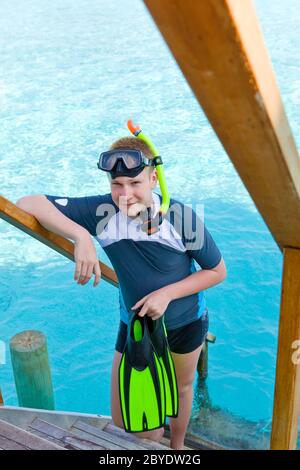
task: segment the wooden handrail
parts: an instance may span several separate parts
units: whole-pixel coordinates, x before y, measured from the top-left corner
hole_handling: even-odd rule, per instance
[[[0,218],[1,218],[39,241],[56,251],[72,261],[74,261],[74,245],[71,241],[44,228],[35,217],[29,214],[2,196],[0,196]],[[103,279],[116,287],[118,286],[118,280],[115,271],[105,264],[100,261],[99,262]]]

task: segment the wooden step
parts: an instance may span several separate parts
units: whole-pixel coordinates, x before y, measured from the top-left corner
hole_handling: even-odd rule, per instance
[[[126,440],[126,436],[119,436],[116,434],[112,434],[106,431],[100,429],[78,420],[72,427],[72,431],[79,435],[83,438],[89,439],[96,443],[98,443],[108,449],[115,450],[125,449],[130,450],[136,450],[138,449],[143,450],[147,449],[140,443],[134,443],[127,439]]]
[[[103,450],[106,448],[104,446],[98,445],[91,441],[92,440],[83,439],[71,432],[42,420],[36,417],[29,426],[30,431],[39,433],[39,435],[44,435],[46,439],[51,438],[51,440],[64,447],[70,450]]]
[[[104,430],[114,436],[118,436],[123,438],[139,446],[143,446],[143,449],[152,450],[169,450],[170,448],[160,443],[152,441],[148,439],[140,438],[131,433],[126,433],[123,429],[119,428],[114,425],[110,423],[105,426]]]
[[[31,433],[15,426],[0,419],[0,448],[7,450],[64,450],[63,446],[57,445]]]

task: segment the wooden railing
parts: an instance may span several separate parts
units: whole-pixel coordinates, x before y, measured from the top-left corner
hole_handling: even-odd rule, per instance
[[[74,262],[74,244],[69,240],[45,229],[38,221],[36,218],[19,208],[14,204],[2,196],[0,196],[0,218],[1,218],[44,244]],[[115,271],[100,261],[99,262],[103,279],[116,287],[118,286],[118,280]]]

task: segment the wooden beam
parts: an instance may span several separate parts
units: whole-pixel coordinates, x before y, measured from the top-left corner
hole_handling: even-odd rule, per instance
[[[290,127],[283,107],[273,71],[251,0],[144,0],[157,25],[187,80],[255,203],[280,248],[285,246],[300,247],[300,161]],[[199,145],[199,156],[203,144]]]
[[[74,244],[69,240],[45,229],[38,221],[35,217],[24,211],[8,200],[1,196],[0,197],[0,218],[1,218],[49,247],[71,260],[74,261]],[[118,280],[115,271],[103,263],[99,261],[100,266],[103,279],[116,287],[118,286]]]
[[[271,441],[271,449],[277,450],[292,449],[296,449],[298,433],[298,425],[300,409],[300,250],[290,249],[284,249],[284,256],[283,281],[282,285],[281,304],[277,359],[275,392],[274,399],[273,421]]]

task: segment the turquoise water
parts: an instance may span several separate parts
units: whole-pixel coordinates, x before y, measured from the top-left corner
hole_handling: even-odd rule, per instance
[[[210,347],[209,376],[205,385],[197,384],[191,430],[229,445],[267,447],[272,413],[278,326],[282,257],[274,241],[159,34],[142,2],[135,0],[81,0],[75,1],[3,0],[0,5],[0,105],[1,126],[0,149],[1,194],[14,202],[25,194],[45,193],[58,195],[81,196],[109,192],[106,177],[96,170],[98,151],[106,149],[112,140],[127,133],[125,124],[128,117],[140,123],[153,138],[165,159],[167,176],[172,196],[188,203],[204,203],[205,220],[224,256],[229,271],[226,282],[206,292],[210,314],[210,329],[217,337],[217,343]],[[103,281],[98,288],[78,286],[72,281],[74,265],[6,223],[0,220],[0,339],[7,344],[13,335],[25,329],[40,329],[47,335],[52,368],[57,409],[109,414],[109,376],[118,324],[118,291]],[[256,0],[255,3],[291,126],[299,147],[299,122],[296,117],[300,99],[298,52],[299,38],[299,10],[297,0],[289,0],[284,4],[279,0]],[[17,405],[8,351],[5,365],[0,366],[0,384],[7,405]],[[108,261],[98,247],[100,259]],[[182,171],[183,158],[186,171]]]

